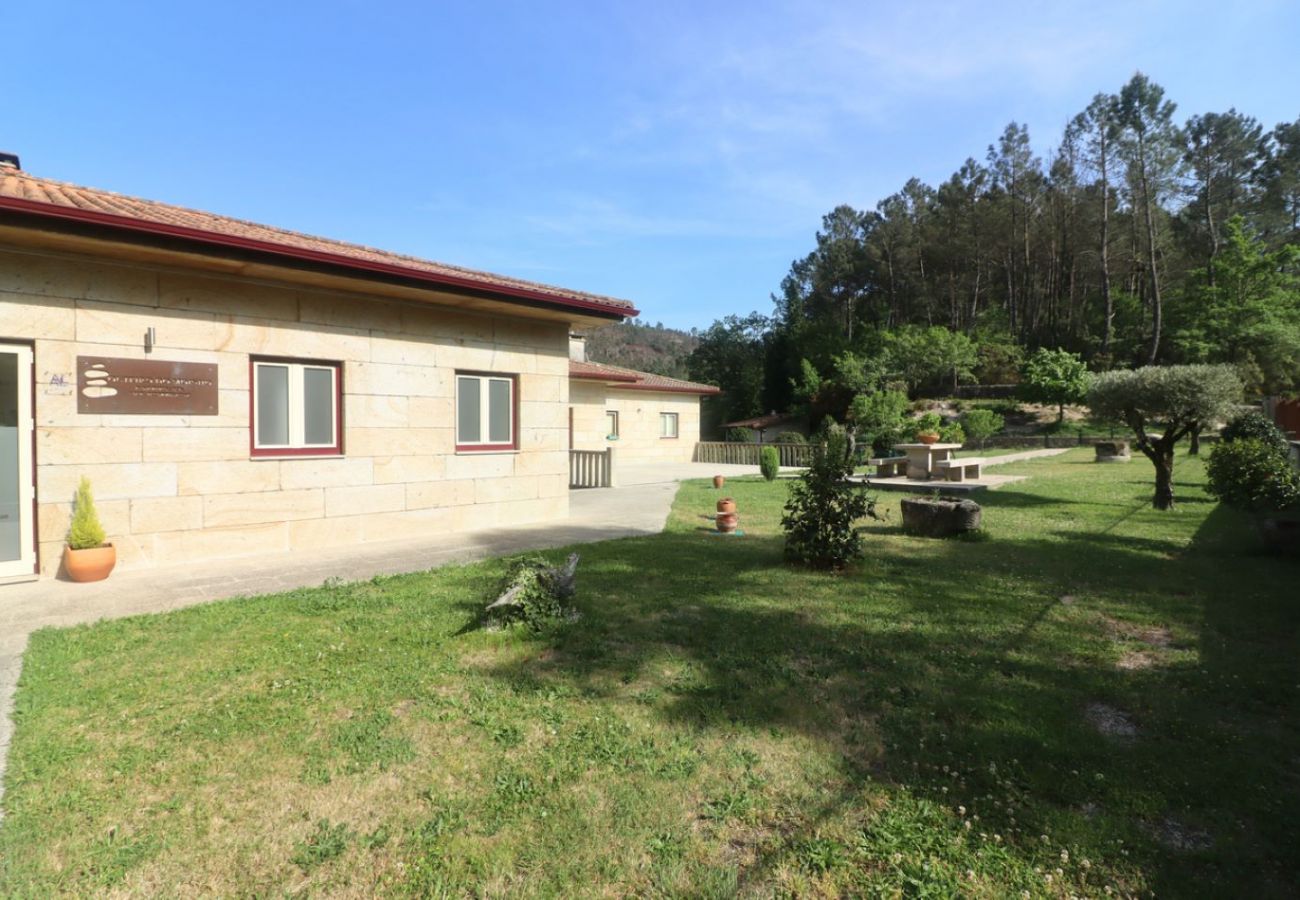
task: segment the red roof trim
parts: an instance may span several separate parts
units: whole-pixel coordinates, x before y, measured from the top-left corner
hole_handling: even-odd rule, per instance
[[[295,259],[396,276],[433,284],[468,289],[525,300],[550,306],[588,311],[621,318],[639,315],[638,309],[573,298],[568,298],[520,287],[503,285],[449,274],[439,274],[376,261],[249,238],[74,207],[68,207],[11,197],[0,197],[0,209],[50,218],[98,225],[145,234],[180,238],[209,245],[247,250]]]

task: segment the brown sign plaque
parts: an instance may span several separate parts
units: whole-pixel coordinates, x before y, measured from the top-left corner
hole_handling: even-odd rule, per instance
[[[218,368],[216,364],[78,356],[77,361],[77,397],[79,413],[104,414],[184,415],[218,415]]]

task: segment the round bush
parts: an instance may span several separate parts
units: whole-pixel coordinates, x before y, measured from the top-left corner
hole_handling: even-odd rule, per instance
[[[807,440],[806,436],[799,432],[795,431],[784,431],[777,434],[775,438],[775,443],[806,444]]]
[[[726,432],[724,438],[725,442],[736,443],[754,443],[756,440],[756,431],[747,427],[739,426],[730,428]]]
[[[1270,419],[1259,412],[1251,411],[1234,417],[1219,433],[1223,442],[1232,442],[1244,439],[1256,439],[1271,447],[1284,456],[1289,452],[1289,443],[1285,435]]]
[[[1248,437],[1231,440],[1224,440],[1214,447],[1207,462],[1209,492],[1225,504],[1248,511],[1270,512],[1300,508],[1300,477],[1290,463],[1286,455],[1259,438]]]
[[[779,455],[777,449],[771,446],[764,446],[760,451],[760,470],[764,478],[770,482],[777,478],[779,471]]]

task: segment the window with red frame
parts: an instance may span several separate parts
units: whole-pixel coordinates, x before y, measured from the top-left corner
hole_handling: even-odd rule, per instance
[[[251,363],[252,433],[252,456],[293,456],[342,454],[341,423],[342,413],[341,368],[338,363],[276,359],[253,359]]]
[[[458,451],[512,450],[517,448],[516,382],[514,376],[489,374],[457,373],[456,378],[456,446]]]

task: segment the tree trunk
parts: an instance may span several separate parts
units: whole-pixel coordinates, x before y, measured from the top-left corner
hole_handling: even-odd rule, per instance
[[[1199,423],[1190,428],[1189,437],[1190,441],[1188,453],[1191,456],[1199,456],[1200,438],[1202,427]]]
[[[1109,355],[1113,336],[1114,304],[1110,284],[1109,255],[1109,193],[1106,162],[1106,149],[1104,143],[1101,152],[1101,171],[1102,205],[1100,254],[1101,270],[1101,286],[1105,318],[1101,353]]]
[[[1148,242],[1148,260],[1151,271],[1152,301],[1152,339],[1148,362],[1149,366],[1157,363],[1161,335],[1162,323],[1162,310],[1153,209],[1153,199],[1148,177],[1144,142],[1139,138],[1139,172],[1144,202],[1145,223]]]
[[[1153,508],[1161,510],[1170,510],[1174,508],[1173,478],[1174,455],[1172,446],[1168,446],[1162,441],[1156,443],[1148,454],[1155,468],[1156,476],[1155,493],[1153,499]]]

